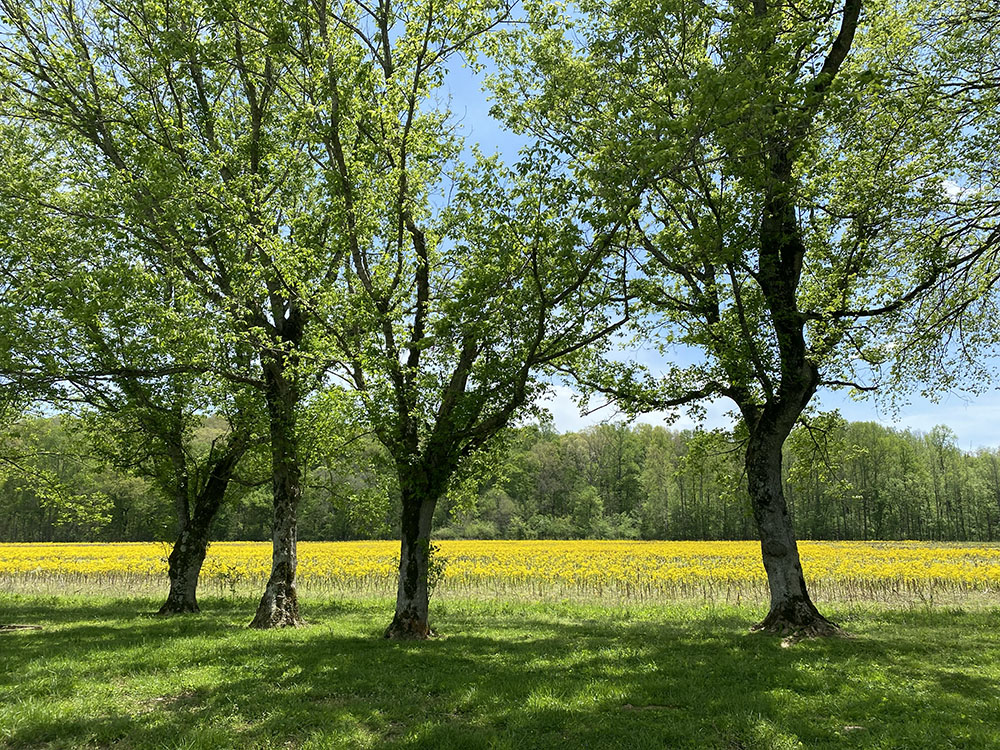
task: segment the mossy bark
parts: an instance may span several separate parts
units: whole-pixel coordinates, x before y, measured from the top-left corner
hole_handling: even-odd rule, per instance
[[[811,601],[803,574],[795,535],[784,494],[782,480],[782,449],[784,438],[780,430],[768,430],[767,426],[758,424],[748,446],[746,465],[749,493],[761,543],[762,559],[767,577],[770,596],[769,614],[752,630],[783,634],[822,635],[838,632],[837,626],[822,615]]]
[[[272,467],[273,524],[272,529],[272,566],[270,575],[256,613],[249,627],[268,628],[302,625],[295,585],[297,562],[297,511],[301,493],[301,471],[299,463],[296,427],[296,410],[298,406],[298,391],[281,358],[267,360],[264,370],[267,387],[266,393],[270,430]]]
[[[208,479],[194,500],[193,513],[188,517],[187,502],[181,504],[183,511],[179,519],[179,533],[168,559],[168,573],[170,588],[167,599],[160,609],[158,614],[198,613],[197,590],[201,571],[209,546],[211,525],[218,513],[237,465],[247,449],[245,441],[241,436],[234,436],[224,451],[210,467]],[[186,491],[186,482],[181,484],[181,491]]]

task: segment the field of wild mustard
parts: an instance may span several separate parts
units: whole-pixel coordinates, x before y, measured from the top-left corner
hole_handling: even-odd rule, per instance
[[[724,602],[757,601],[767,590],[757,542],[519,541],[442,541],[436,545],[436,596],[476,598],[585,599],[644,602],[696,599]],[[822,600],[898,602],[975,600],[1000,603],[1000,545],[902,542],[800,542],[805,574],[815,598]],[[155,543],[121,543],[117,544],[0,544],[0,590],[86,593],[97,590],[121,594],[165,592],[167,545]],[[344,596],[386,596],[394,593],[399,542],[300,542],[298,572],[301,591]],[[203,569],[201,589],[205,594],[230,595],[259,592],[270,569],[269,543],[219,542],[212,544]]]

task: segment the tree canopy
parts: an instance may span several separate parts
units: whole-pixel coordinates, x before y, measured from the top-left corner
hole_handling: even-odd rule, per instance
[[[266,628],[301,622],[295,585],[299,506],[319,453],[331,486],[363,460],[378,466],[378,496],[398,492],[399,590],[389,637],[427,637],[431,534],[438,508],[518,420],[540,415],[539,398],[559,374],[613,398],[629,414],[730,400],[741,422],[733,436],[694,435],[687,454],[709,455],[729,439],[737,445],[771,590],[771,609],[761,628],[829,632],[833,626],[812,606],[801,570],[787,492],[808,485],[819,504],[816,474],[782,463],[817,390],[938,387],[964,380],[955,365],[977,361],[995,342],[995,291],[1000,265],[996,155],[1000,149],[997,26],[980,0],[751,0],[582,0],[568,7],[545,0],[318,2],[276,0],[0,0],[0,223],[4,228],[0,261],[3,405],[36,402],[83,416],[106,460],[147,477],[174,498],[179,530],[170,572],[191,609],[200,561],[238,465],[262,441],[270,451],[272,570],[252,625]],[[496,115],[526,140],[519,157],[505,160],[461,139],[445,96],[448,77],[460,63],[490,75]],[[646,479],[569,487],[569,500],[538,489],[578,529],[599,529],[611,511],[625,529],[640,493],[673,472],[665,459],[644,468]],[[208,451],[195,448],[194,434],[210,415],[227,423]],[[618,351],[625,340],[664,357],[660,368],[628,360]],[[881,503],[874,498],[861,526],[881,529]],[[368,494],[358,518],[381,505]],[[622,438],[616,466],[629,464]],[[724,510],[722,528],[741,528]]]
[[[781,447],[819,387],[866,389],[896,347],[905,346],[900,320],[917,313],[941,320],[964,299],[954,287],[995,274],[1000,237],[995,185],[980,182],[982,148],[995,153],[995,110],[986,98],[953,96],[963,60],[945,53],[971,22],[963,4],[941,8],[854,0],[795,3],[653,2],[625,0],[608,5],[582,2],[575,13],[562,14],[547,2],[531,5],[536,34],[509,42],[507,72],[497,80],[502,108],[513,126],[536,135],[564,155],[571,169],[605,186],[596,192],[607,201],[635,203],[628,251],[638,267],[632,287],[641,304],[633,329],[641,339],[665,352],[678,345],[694,348],[703,358],[691,366],[667,365],[661,375],[598,357],[567,368],[585,385],[615,396],[633,410],[665,408],[722,396],[733,402],[748,430],[746,470],[773,600],[763,628],[828,628],[808,598],[781,484]]]

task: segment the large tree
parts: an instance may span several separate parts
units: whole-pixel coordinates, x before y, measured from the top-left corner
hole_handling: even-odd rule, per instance
[[[9,265],[5,270],[5,292],[10,295],[11,334],[0,356],[0,390],[7,399],[17,396],[42,401],[66,413],[83,413],[91,443],[113,465],[152,479],[174,507],[178,534],[169,559],[170,592],[161,612],[197,612],[196,590],[200,569],[207,550],[211,526],[240,461],[252,447],[258,434],[261,409],[253,389],[239,382],[253,376],[249,348],[236,346],[226,332],[217,330],[221,317],[205,315],[204,302],[176,268],[151,266],[149,259],[123,243],[104,221],[94,221],[70,186],[59,178],[58,146],[46,147],[36,132],[29,150],[24,129],[13,133],[0,162],[8,179],[0,193],[0,201],[18,215],[17,230],[10,226],[0,242]],[[221,413],[229,428],[204,452],[195,446],[194,431],[211,412]]]
[[[306,391],[327,368],[334,366],[395,462],[404,501],[399,603],[392,633],[426,635],[428,535],[433,507],[458,466],[534,400],[536,370],[614,328],[607,305],[607,287],[618,288],[622,273],[609,270],[610,241],[623,222],[590,209],[583,189],[562,177],[543,150],[508,175],[492,160],[463,154],[444,110],[432,102],[450,63],[474,49],[511,11],[507,1],[442,5],[432,1],[361,3],[200,2],[158,3],[107,0],[84,6],[40,1],[34,6],[10,3],[3,47],[14,113],[62,139],[67,181],[79,202],[72,207],[158,267],[176,269],[203,299],[207,313],[228,316],[235,340],[256,348],[270,420],[275,510],[273,571],[254,625],[295,624],[295,512],[302,486],[296,417]]]
[[[396,610],[386,637],[424,637],[429,634],[427,589],[431,528],[435,508],[458,471],[515,419],[532,411],[544,387],[543,372],[568,354],[614,331],[625,319],[625,313],[607,300],[621,297],[621,266],[608,250],[608,238],[615,233],[615,225],[598,227],[589,239],[579,227],[585,223],[570,191],[539,189],[537,182],[512,177],[506,185],[487,178],[461,186],[455,204],[435,221],[413,222],[414,231],[408,238],[409,269],[386,306],[377,290],[358,284],[355,308],[360,324],[345,333],[343,347],[355,356],[343,362],[343,376],[351,379],[378,436],[394,460],[402,500],[401,551]]]
[[[282,2],[131,2],[0,2],[4,15],[0,52],[5,68],[5,116],[29,123],[57,146],[63,193],[75,201],[62,209],[113,237],[128,254],[142,258],[150,272],[178,276],[193,290],[202,315],[220,318],[212,328],[233,346],[247,348],[258,359],[258,375],[241,381],[260,389],[269,417],[274,513],[272,571],[253,624],[262,628],[300,622],[294,582],[296,566],[296,510],[302,489],[297,422],[300,403],[314,382],[306,341],[315,290],[330,283],[339,269],[339,251],[331,240],[333,219],[316,200],[315,172],[305,152],[299,123],[307,106],[289,73],[288,44],[294,24]]]
[[[531,410],[542,387],[540,372],[563,356],[608,333],[623,321],[621,303],[622,262],[610,243],[623,223],[616,213],[593,211],[585,186],[570,181],[545,149],[537,149],[512,170],[463,146],[447,110],[437,103],[443,82],[460,54],[471,57],[489,41],[491,31],[511,18],[509,2],[438,3],[433,0],[383,1],[371,4],[314,5],[302,27],[301,53],[314,69],[310,94],[315,161],[323,167],[351,264],[343,285],[331,291],[324,335],[330,338],[334,375],[354,393],[359,413],[392,457],[402,501],[401,548],[396,609],[386,637],[425,638],[432,632],[428,620],[428,579],[433,511],[458,471],[516,417]],[[331,49],[345,50],[356,63],[350,75],[330,63]]]
[[[983,111],[952,96],[950,86],[960,73],[938,50],[944,24],[929,34],[923,22],[936,10],[930,5],[873,0],[727,1],[621,0],[609,5],[582,1],[572,14],[562,15],[544,2],[532,7],[536,33],[510,45],[511,67],[498,86],[503,111],[515,126],[530,131],[573,160],[579,172],[598,183],[601,198],[642,195],[633,223],[633,254],[642,269],[631,285],[645,315],[637,334],[662,352],[693,351],[691,366],[665,365],[662,374],[597,358],[568,367],[583,383],[615,395],[632,410],[659,409],[724,397],[734,403],[747,429],[745,469],[770,589],[770,610],[757,629],[822,633],[834,630],[809,599],[782,485],[782,445],[820,387],[865,388],[898,341],[900,317],[958,277],[993,261],[998,245],[995,185],[974,183],[977,170],[962,157],[983,155],[985,137],[996,152],[995,130],[982,125]]]

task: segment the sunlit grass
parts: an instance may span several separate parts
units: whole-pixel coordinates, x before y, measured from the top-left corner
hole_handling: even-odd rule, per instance
[[[830,607],[830,612],[854,637],[804,641],[785,649],[780,639],[747,633],[760,611],[745,607],[676,604],[660,605],[444,601],[433,605],[433,624],[443,637],[424,643],[392,643],[379,637],[392,612],[392,600],[302,599],[308,628],[261,632],[246,628],[256,603],[253,598],[204,598],[202,616],[153,617],[158,600],[0,595],[0,622],[34,623],[43,629],[0,633],[0,748],[66,750],[82,748],[201,748],[210,749],[431,748],[439,750],[587,748],[753,750],[858,748],[864,750],[993,750],[1000,746],[1000,609],[927,608],[889,609],[875,605]]]

